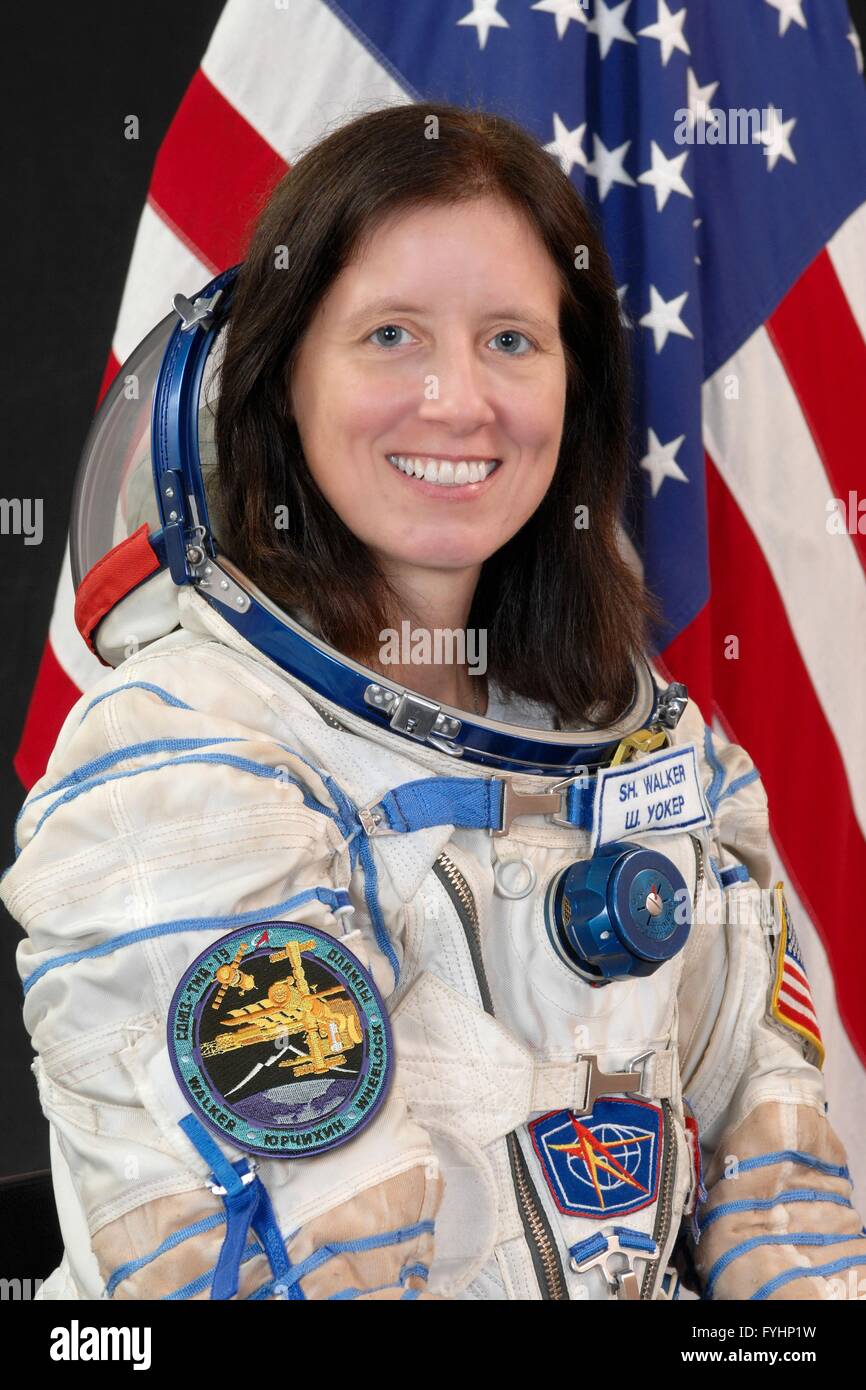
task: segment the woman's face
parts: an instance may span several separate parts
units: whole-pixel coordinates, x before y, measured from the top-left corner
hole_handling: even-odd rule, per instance
[[[325,497],[351,531],[383,562],[386,572],[409,568],[459,569],[478,566],[515,534],[540,504],[554,473],[562,433],[566,385],[565,360],[558,327],[559,283],[554,265],[534,229],[507,204],[487,196],[462,205],[429,207],[391,215],[374,233],[363,255],[345,268],[329,290],[302,339],[292,375],[291,402],[308,467]]]

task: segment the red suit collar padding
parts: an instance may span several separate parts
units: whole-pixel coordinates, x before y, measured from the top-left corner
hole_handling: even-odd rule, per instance
[[[134,533],[114,547],[87,572],[77,589],[74,612],[75,623],[90,650],[105,664],[94,644],[93,635],[99,623],[118,602],[159,567],[160,562],[149,541],[147,523],[143,523]]]

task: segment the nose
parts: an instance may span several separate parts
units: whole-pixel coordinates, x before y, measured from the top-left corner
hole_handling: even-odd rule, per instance
[[[496,411],[493,398],[494,384],[469,340],[452,338],[442,344],[424,378],[421,402],[418,413],[420,420],[443,422],[454,433],[469,437],[474,432],[496,420]]]

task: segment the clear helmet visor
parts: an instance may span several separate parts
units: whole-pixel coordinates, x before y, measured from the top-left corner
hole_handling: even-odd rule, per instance
[[[149,532],[157,532],[162,524],[155,490],[152,449],[152,413],[157,382],[167,346],[179,320],[173,310],[158,323],[126,359],[107,392],[92,423],[83,448],[74,489],[70,525],[70,551],[73,582],[76,589],[87,572],[113,548],[146,524]],[[214,416],[221,360],[225,341],[225,325],[215,338],[205,365],[198,402],[198,440],[202,475],[212,527],[215,523],[216,501],[212,484],[216,468]]]

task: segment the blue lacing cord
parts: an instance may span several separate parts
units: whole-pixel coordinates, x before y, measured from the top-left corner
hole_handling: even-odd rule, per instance
[[[42,963],[23,982],[24,995],[48,972],[59,967],[76,963],[84,959],[104,956],[124,947],[159,936],[195,931],[226,931],[278,917],[309,901],[316,900],[334,911],[352,904],[346,891],[315,887],[301,892],[282,902],[241,913],[222,917],[191,918],[166,921],[118,935],[95,946],[60,955]]]
[[[353,1240],[329,1242],[293,1266],[288,1277],[269,1281],[250,1295],[250,1299],[261,1299],[269,1297],[273,1292],[286,1293],[292,1298],[292,1290],[299,1286],[300,1281],[336,1255],[343,1253],[359,1253],[373,1249],[389,1247],[434,1231],[435,1223],[431,1220],[426,1220],[410,1226]],[[359,1290],[362,1294],[372,1290]],[[397,1287],[390,1284],[381,1287]],[[350,1296],[346,1293],[339,1296]]]
[[[702,1297],[708,1300],[712,1298],[716,1282],[727,1267],[740,1256],[758,1247],[772,1245],[811,1246],[825,1246],[863,1238],[864,1232],[862,1231],[845,1235],[833,1235],[811,1232],[789,1232],[777,1234],[758,1235],[748,1239],[732,1247],[716,1260],[708,1273]]]
[[[816,1189],[797,1189],[783,1192],[771,1198],[763,1199],[740,1199],[730,1202],[722,1203],[710,1210],[697,1224],[700,1234],[716,1221],[727,1215],[748,1211],[766,1211],[778,1205],[802,1202],[822,1201],[851,1208],[851,1201],[841,1195]]]
[[[850,1180],[850,1173],[847,1166],[834,1165],[820,1159],[816,1156],[804,1151],[786,1149],[752,1156],[738,1161],[736,1171],[730,1174],[725,1173],[721,1176],[723,1181],[734,1181],[739,1173],[768,1166],[787,1161],[811,1168],[823,1174]]]
[[[164,703],[173,707],[191,711],[192,707],[178,697],[173,695],[162,687],[148,681],[129,681],[124,684],[114,687],[91,700],[83,712],[79,721],[79,725],[94,707],[103,701],[113,696],[131,689],[143,689],[157,694]]]
[[[800,1267],[782,1272],[766,1283],[750,1296],[750,1301],[763,1301],[779,1288],[800,1278],[809,1277],[828,1277],[847,1269],[866,1265],[866,1255],[844,1257],[823,1266]]]
[[[420,1296],[421,1289],[406,1289],[405,1284],[409,1277],[420,1277],[426,1283],[429,1272],[427,1265],[417,1263],[412,1265],[404,1265],[400,1272],[396,1283],[377,1286],[370,1288],[361,1288],[353,1287],[328,1295],[328,1301],[338,1301],[353,1300],[363,1296],[393,1288],[403,1288],[402,1299],[414,1299]]]
[[[211,1299],[222,1297],[213,1291],[218,1265],[191,1280],[184,1285],[163,1296],[162,1301],[186,1301],[211,1288]],[[241,1265],[254,1258],[264,1253],[262,1247],[257,1240],[253,1239],[243,1248],[238,1261],[238,1274]]]
[[[111,1273],[106,1284],[106,1293],[112,1297],[117,1285],[133,1275],[139,1270],[185,1241],[193,1238],[225,1222],[226,1217],[224,1212],[204,1218],[181,1228],[162,1241],[156,1248],[145,1255],[137,1258],[118,1267]]]

